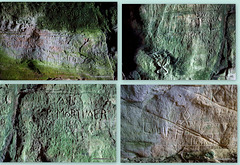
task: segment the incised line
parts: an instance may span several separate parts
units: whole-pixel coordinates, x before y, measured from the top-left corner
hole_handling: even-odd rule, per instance
[[[201,134],[196,131],[186,127],[178,124],[168,119],[162,117],[153,113],[148,110],[145,111],[153,115],[158,117],[159,118],[168,122],[186,131],[196,136],[200,137],[205,140],[211,143],[216,144],[221,147],[224,148],[226,148],[226,146],[221,145],[219,142],[213,139],[207,137]]]

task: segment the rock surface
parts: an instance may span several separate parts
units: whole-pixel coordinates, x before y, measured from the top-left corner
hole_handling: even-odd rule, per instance
[[[32,76],[32,79],[53,79],[67,74],[70,75],[70,79],[114,79],[114,75],[116,72],[116,59],[117,54],[116,45],[114,45],[116,39],[111,36],[117,35],[107,17],[105,18],[107,30],[105,30],[101,27],[88,27],[87,22],[91,23],[94,20],[96,25],[101,24],[95,21],[96,18],[99,14],[103,18],[103,14],[99,11],[99,7],[94,7],[95,4],[73,3],[59,3],[55,6],[62,6],[55,10],[48,6],[54,5],[56,4],[48,2],[45,6],[45,3],[0,3],[0,7],[2,10],[0,13],[0,56],[6,56],[16,60],[16,64],[34,60],[35,62],[34,67],[38,68],[38,73],[31,66],[27,68],[35,72],[38,76]],[[91,18],[92,20],[85,20],[85,25],[75,25],[80,20],[71,21],[75,16],[74,12],[78,10],[77,5],[82,5],[81,9],[89,8],[86,12],[90,10],[93,18],[88,15],[82,20]],[[0,69],[3,73],[0,75],[0,79],[30,79],[26,76],[21,78],[9,77],[5,76],[3,70],[11,70],[11,68],[1,60]],[[44,66],[58,70],[60,71],[54,75],[45,76],[44,73],[48,74],[46,70],[40,68]],[[73,6],[76,5],[75,8],[69,16],[63,15],[66,13],[57,10],[65,9],[69,6]],[[116,19],[110,11],[115,11],[114,5],[109,5],[110,7],[105,9],[104,12],[108,12],[109,17],[112,16],[112,19]],[[32,6],[38,6],[44,9],[31,9]],[[54,14],[49,14],[45,11],[50,8]],[[18,10],[23,10],[18,16],[15,12]],[[14,12],[7,12],[10,8]],[[92,9],[96,9],[97,16]],[[68,27],[75,26],[75,30]],[[51,22],[54,28],[50,29]],[[61,70],[66,73],[61,73]],[[59,22],[56,20],[62,20]],[[101,19],[99,22],[103,22]]]
[[[121,93],[121,157],[122,162],[237,162],[237,86],[231,85],[209,85],[183,86],[151,85],[147,86],[139,85],[129,85],[127,86],[122,86]]]
[[[114,85],[52,85],[29,85],[0,85],[0,92],[1,96],[0,101],[1,105],[0,114],[0,162],[76,162],[114,162],[116,158],[116,116],[115,112],[116,106],[116,90]]]
[[[123,8],[125,15],[123,15],[123,69],[126,79],[145,79],[156,80],[160,79],[171,80],[227,80],[236,80],[236,74],[235,64],[236,60],[236,42],[235,5],[200,4],[186,5],[166,4],[168,5],[153,4],[149,5],[124,5]]]
[[[95,33],[95,36],[88,34],[74,34],[66,31],[64,32],[55,32],[47,30],[42,30],[38,29],[36,23],[37,19],[31,18],[21,18],[27,22],[31,22],[29,24],[25,24],[22,20],[14,22],[9,20],[1,22],[1,29],[0,27],[1,39],[0,44],[2,45],[4,50],[10,55],[15,58],[22,59],[35,59],[40,61],[44,61],[61,65],[63,64],[75,66],[76,65],[80,65],[88,58],[80,54],[90,54],[103,57],[108,55],[108,51],[105,34],[101,32]],[[82,48],[80,53],[79,48],[83,45],[86,39],[89,39],[87,43]]]

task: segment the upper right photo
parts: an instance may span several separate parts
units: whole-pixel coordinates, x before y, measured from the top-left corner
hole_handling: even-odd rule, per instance
[[[122,9],[122,27],[123,31],[122,45],[123,49],[122,54],[122,75],[124,80],[236,80],[236,11],[235,4],[123,4]]]

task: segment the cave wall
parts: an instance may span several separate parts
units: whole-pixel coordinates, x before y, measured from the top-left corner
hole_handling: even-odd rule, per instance
[[[83,74],[88,75],[92,79],[98,79],[98,77],[105,79],[113,79],[116,68],[117,55],[116,20],[116,6],[112,3],[58,3],[53,2],[43,3],[11,3],[2,2],[0,5],[1,10],[0,15],[0,55],[10,57],[17,60],[16,63],[20,63],[26,61],[35,60],[39,65],[48,67],[59,68],[64,67],[67,72],[70,68],[71,69],[70,73],[74,73],[79,74],[78,79],[82,79]],[[70,8],[73,12],[68,12]],[[51,79],[56,77],[47,77]],[[5,68],[10,69],[7,65]]]
[[[88,54],[104,57],[104,56],[108,55],[108,51],[106,41],[106,37],[104,33],[100,31],[93,34],[84,34],[84,32],[79,34],[73,34],[67,31],[63,32],[57,32],[46,30],[42,30],[38,29],[36,23],[36,19],[28,18],[22,18],[22,20],[13,21],[7,20],[2,20],[0,29],[1,33],[1,43],[2,48],[6,53],[15,58],[20,59],[34,59],[49,62],[58,65],[64,64],[72,66],[77,65],[81,65],[87,57],[87,53]],[[82,46],[81,53],[79,49],[87,39],[89,39],[86,45]]]
[[[0,162],[90,162],[114,162],[116,158],[116,89],[114,85],[53,85],[55,84],[33,85],[28,84],[22,85],[6,85],[0,85],[1,100],[0,119],[1,130],[0,133]]]
[[[127,79],[174,80],[236,80],[236,74],[235,64],[236,60],[236,28],[235,5],[219,4],[148,4],[139,6],[136,4],[134,9],[139,9],[136,11],[132,9],[128,18],[131,28],[141,41],[141,45],[138,46],[132,56],[136,66],[130,73],[126,73]],[[127,32],[123,31],[123,35],[126,35],[126,40],[128,39]],[[123,58],[127,58],[127,54],[123,54]],[[141,28],[141,33],[137,31]],[[137,12],[140,18],[135,13]],[[124,64],[127,68],[127,63]]]
[[[172,162],[237,162],[237,85],[123,85],[121,88],[121,158],[122,162],[141,162],[143,163]]]

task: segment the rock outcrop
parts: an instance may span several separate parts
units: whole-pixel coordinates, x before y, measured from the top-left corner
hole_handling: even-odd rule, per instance
[[[114,74],[116,71],[116,50],[112,51],[107,42],[116,42],[114,41],[108,41],[109,35],[116,32],[112,29],[109,30],[108,35],[103,29],[96,27],[96,29],[87,29],[87,27],[80,27],[81,29],[76,28],[75,31],[71,31],[63,27],[59,30],[48,29],[49,27],[43,24],[40,20],[44,19],[46,14],[42,11],[32,11],[30,10],[16,19],[12,13],[6,14],[3,10],[0,14],[1,19],[0,22],[0,50],[10,57],[21,61],[32,60],[37,60],[42,65],[50,67],[72,69],[71,72],[77,73],[79,79],[84,78],[84,74],[89,75],[87,79],[96,79],[100,78],[105,79],[114,79]],[[50,18],[53,19],[62,19],[60,14],[59,18]],[[1,3],[2,7],[7,3]],[[30,8],[26,4],[24,8]],[[67,5],[67,3],[63,3],[61,4]],[[50,78],[57,78],[55,77],[47,77]],[[47,4],[51,6],[51,3]]]
[[[122,162],[237,162],[237,86],[233,85],[197,85],[193,86],[161,85],[129,85],[122,86],[121,93],[121,154]]]
[[[235,63],[236,61],[236,32],[235,5],[219,4],[198,4],[188,5],[168,4],[164,5],[160,4],[152,4],[150,5],[124,5],[122,9],[126,12],[123,18],[123,69],[126,79],[144,79],[157,80],[161,79],[170,80],[236,80],[236,75]]]
[[[1,97],[0,102],[1,106],[0,113],[0,162],[114,162],[116,158],[116,90],[114,85],[50,85],[29,85],[0,85],[0,92]]]
[[[13,21],[5,20],[1,22],[1,42],[2,48],[10,55],[15,58],[20,59],[35,59],[40,61],[44,61],[54,63],[57,65],[61,65],[63,64],[75,66],[80,65],[88,58],[86,54],[92,54],[104,58],[104,56],[108,55],[108,50],[106,42],[106,38],[105,34],[99,31],[93,34],[95,35],[81,33],[75,34],[66,31],[64,32],[57,32],[46,30],[39,30],[36,24],[37,19],[33,18],[22,18],[22,20],[17,21]],[[88,40],[87,44],[84,40]],[[81,50],[78,49],[82,46]],[[23,19],[26,22],[22,22]]]

